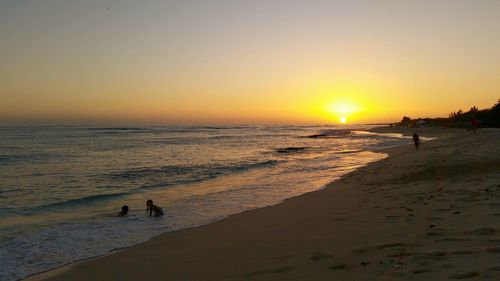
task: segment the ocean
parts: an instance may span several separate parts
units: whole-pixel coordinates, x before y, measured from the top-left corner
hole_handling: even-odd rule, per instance
[[[341,176],[369,163],[387,157],[378,149],[408,143],[412,140],[399,134],[378,134],[365,131],[371,126],[169,126],[139,127],[19,126],[0,127],[0,280],[16,280],[79,260],[106,254],[112,250],[131,246],[163,233],[204,225],[243,211],[276,204],[287,198],[320,189]],[[144,206],[149,198],[164,209],[165,215],[158,218],[147,217]],[[116,217],[122,206],[127,204],[131,211],[127,217]]]

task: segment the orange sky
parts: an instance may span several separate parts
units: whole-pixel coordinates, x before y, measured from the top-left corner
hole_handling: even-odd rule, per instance
[[[343,115],[350,123],[398,121],[403,115],[426,117],[446,116],[450,112],[475,106],[483,108],[492,106],[500,96],[500,38],[498,34],[500,1],[259,1],[147,1],[48,1],[10,1],[0,3],[0,60],[0,123],[25,121],[70,122],[89,121],[163,123],[167,124],[238,123],[337,123]]]

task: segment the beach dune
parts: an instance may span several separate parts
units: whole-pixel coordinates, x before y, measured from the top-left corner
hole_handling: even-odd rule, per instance
[[[278,205],[245,212],[206,226],[165,234],[133,247],[29,278],[29,280],[273,280],[419,280],[478,279],[500,280],[500,152],[499,147],[500,129],[484,129],[473,133],[462,130],[418,129],[419,135],[439,138],[423,143],[419,151],[408,145],[387,149],[388,158],[371,164],[341,178],[324,189],[289,199]],[[398,128],[384,128],[380,131],[394,131]]]

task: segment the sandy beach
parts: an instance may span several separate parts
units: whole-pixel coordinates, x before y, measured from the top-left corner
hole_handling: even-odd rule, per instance
[[[499,147],[500,129],[481,129],[475,133],[463,130],[421,128],[416,131],[422,136],[439,138],[423,143],[419,152],[411,144],[385,150],[389,157],[360,169],[329,185],[324,189],[289,199],[278,205],[245,212],[206,226],[165,234],[135,246],[29,278],[27,280],[269,280],[445,280],[449,279],[500,280],[500,151]],[[408,134],[414,131],[406,128],[379,128],[379,132],[401,132]]]

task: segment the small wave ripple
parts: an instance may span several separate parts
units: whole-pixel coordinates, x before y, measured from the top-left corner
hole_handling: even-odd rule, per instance
[[[226,175],[243,172],[254,169],[269,168],[277,165],[282,161],[274,160],[256,162],[248,162],[229,164],[222,164],[218,163],[198,165],[172,165],[157,167],[133,169],[109,174],[106,176],[119,183],[134,184],[138,185],[134,191],[141,191],[147,189],[171,186],[176,185],[203,181]]]

